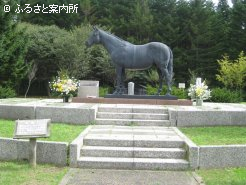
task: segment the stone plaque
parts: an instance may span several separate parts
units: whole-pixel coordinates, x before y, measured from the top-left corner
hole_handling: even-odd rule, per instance
[[[17,120],[15,129],[14,138],[34,138],[49,137],[50,135],[50,124],[51,120],[49,119],[38,119],[34,120]]]

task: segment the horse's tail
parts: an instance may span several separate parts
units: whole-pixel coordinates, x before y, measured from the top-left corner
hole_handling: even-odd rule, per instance
[[[168,70],[170,81],[171,82],[173,75],[173,54],[170,48],[169,47],[170,57],[167,68]]]

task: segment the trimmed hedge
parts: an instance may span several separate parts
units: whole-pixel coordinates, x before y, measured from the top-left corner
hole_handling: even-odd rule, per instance
[[[213,102],[231,103],[238,103],[243,101],[243,97],[242,99],[240,92],[236,91],[232,91],[225,88],[215,88],[213,89],[212,89],[210,101]]]

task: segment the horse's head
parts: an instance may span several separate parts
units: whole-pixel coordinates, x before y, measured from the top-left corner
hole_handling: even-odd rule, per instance
[[[93,44],[97,44],[101,42],[100,41],[99,29],[95,27],[93,27],[93,29],[92,33],[91,33],[89,38],[88,39],[85,43],[87,47],[91,47]]]

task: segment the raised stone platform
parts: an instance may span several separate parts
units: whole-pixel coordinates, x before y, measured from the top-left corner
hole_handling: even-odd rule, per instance
[[[186,106],[190,106],[192,105],[192,101],[190,100],[185,100],[181,99],[181,100],[155,99],[144,99],[136,98],[138,99],[126,98],[82,98],[74,97],[72,100],[73,103],[92,103],[111,104],[141,104],[160,105],[175,105]]]
[[[163,95],[165,96],[161,95],[127,95],[125,94],[121,95],[113,94],[109,94],[104,97],[106,98],[118,98],[133,99],[154,99],[169,100],[178,100],[177,96],[169,95]]]
[[[246,104],[218,103],[203,102],[203,106],[188,106],[170,105],[142,104],[120,104],[119,102],[110,104],[100,103],[62,103],[62,99],[55,99],[13,98],[8,99],[0,99],[0,119],[10,119],[14,120],[21,119],[41,119],[50,118],[51,122],[64,123],[79,124],[94,123],[98,112],[98,118],[103,118],[106,114],[101,112],[100,106],[112,108],[114,107],[119,108],[123,107],[130,110],[136,110],[136,108],[142,108],[141,113],[143,113],[143,109],[147,111],[144,113],[150,113],[150,109],[163,108],[168,109],[170,125],[173,126],[182,127],[193,126],[191,127],[204,126],[236,125],[246,126]],[[141,118],[146,118],[147,114],[141,117],[138,117],[143,115],[127,114],[123,116],[118,114],[114,118],[116,119],[121,118],[127,119],[132,118],[136,119]],[[149,118],[153,121],[153,114]],[[155,114],[155,120],[159,119]],[[173,102],[177,100],[169,100]],[[178,100],[180,102],[186,100]],[[146,101],[153,101],[151,100],[143,100]],[[161,119],[164,119],[162,114]],[[111,101],[114,101],[113,97]]]

